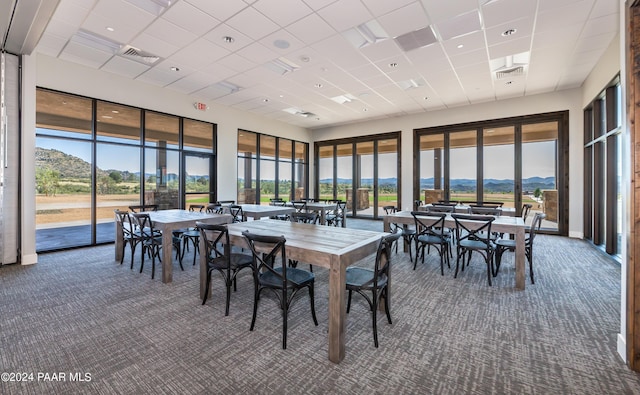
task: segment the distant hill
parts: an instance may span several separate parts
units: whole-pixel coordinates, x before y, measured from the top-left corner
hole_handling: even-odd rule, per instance
[[[72,155],[67,154],[61,151],[54,149],[44,149],[36,146],[35,155],[35,164],[36,168],[50,168],[59,172],[62,179],[67,178],[91,178],[91,165],[84,160]],[[107,172],[97,169],[98,177],[109,174]]]

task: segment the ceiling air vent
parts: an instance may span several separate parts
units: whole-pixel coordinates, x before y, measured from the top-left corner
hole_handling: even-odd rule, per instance
[[[524,74],[524,67],[522,66],[515,66],[517,67],[503,68],[499,69],[495,71],[496,79],[512,78],[515,77],[520,76]]]
[[[136,61],[146,65],[152,65],[159,61],[160,57],[154,55],[140,50],[136,48],[129,45],[125,45],[119,52],[119,55],[124,57],[128,59]]]

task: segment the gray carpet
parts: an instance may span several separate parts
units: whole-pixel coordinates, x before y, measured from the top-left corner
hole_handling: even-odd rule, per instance
[[[13,265],[0,267],[0,355],[1,371],[34,373],[33,382],[0,383],[0,394],[140,393],[169,394],[389,394],[640,394],[640,375],[629,370],[616,354],[616,337],[619,330],[620,267],[583,241],[543,235],[535,240],[536,282],[523,292],[514,291],[513,254],[505,254],[503,266],[492,288],[487,285],[484,263],[477,260],[454,280],[453,268],[440,275],[438,259],[434,252],[414,272],[406,253],[393,254],[392,326],[379,317],[379,349],[373,346],[370,314],[363,298],[354,298],[346,329],[346,357],[338,366],[327,360],[327,270],[316,268],[316,306],[320,326],[313,326],[306,293],[302,293],[290,312],[287,350],[281,350],[281,317],[273,297],[261,299],[255,331],[250,332],[253,284],[248,271],[239,277],[238,291],[232,295],[230,316],[224,317],[224,289],[219,278],[214,276],[212,296],[204,307],[198,297],[198,271],[187,254],[183,273],[175,263],[173,284],[166,285],[150,278],[150,264],[142,274],[129,270],[127,250],[124,266],[113,261],[113,245],[39,255],[39,264],[26,267]],[[37,373],[66,373],[64,382],[38,381]],[[71,373],[90,374],[90,381],[71,382]],[[371,258],[358,264],[371,264]],[[355,220],[350,226],[361,227]]]

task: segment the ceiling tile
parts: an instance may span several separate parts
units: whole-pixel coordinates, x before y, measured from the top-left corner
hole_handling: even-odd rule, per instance
[[[106,71],[116,74],[129,78],[133,79],[149,69],[149,66],[144,65],[138,62],[132,61],[119,56],[114,56],[100,69]]]
[[[236,53],[227,56],[215,62],[215,64],[225,67],[230,70],[233,70],[237,72],[243,72],[250,69],[255,67],[259,64],[241,56]]]
[[[200,90],[218,81],[213,79],[209,74],[200,72],[196,72],[189,75],[174,82],[167,86],[169,88],[187,94]]]
[[[229,51],[204,39],[199,39],[175,53],[168,59],[178,61],[196,69],[202,66],[202,65],[211,63],[229,54]]]
[[[330,4],[337,2],[339,0],[304,0],[305,3],[311,8],[316,11],[325,7],[329,5]]]
[[[154,37],[146,33],[142,33],[129,43],[139,49],[152,54],[159,56],[163,58],[167,58],[180,49],[180,47],[175,45],[170,44],[166,42],[161,41]]]
[[[442,40],[447,40],[481,30],[480,15],[477,10],[473,10],[473,11],[457,16],[451,19],[440,22],[436,24],[436,29],[439,33]]]
[[[298,50],[304,47],[305,45],[302,41],[298,40],[294,35],[283,29],[273,33],[258,42],[262,44],[266,47],[272,50],[280,55],[285,55]]]
[[[239,55],[251,61],[259,64],[268,62],[278,57],[278,54],[272,50],[257,42],[256,42],[236,52]]]
[[[318,11],[318,14],[330,25],[336,30],[340,32],[359,25],[374,18],[359,0],[342,0],[332,4]]]
[[[431,0],[422,0],[422,2],[432,23],[437,23],[461,15],[470,11],[478,9],[478,0],[457,0],[453,1]]]
[[[494,59],[507,56],[529,51],[531,47],[531,37],[524,37],[506,42],[489,47],[489,55],[490,59]]]
[[[286,26],[303,18],[313,12],[302,0],[258,0],[253,5],[253,7],[272,20],[281,26]]]
[[[236,51],[251,44],[254,41],[249,37],[228,25],[226,24],[221,24],[216,27],[204,35],[205,38],[215,44],[220,45],[232,52]],[[225,37],[231,37],[234,41],[229,43],[224,40]]]
[[[127,2],[119,0],[113,1],[100,1],[90,13],[81,26],[84,29],[109,38],[122,43],[127,43],[143,30],[146,26],[154,20],[155,16],[140,9]],[[107,27],[112,27],[114,31],[106,31]]]
[[[444,49],[449,56],[454,56],[463,53],[472,51],[476,51],[479,49],[486,48],[484,32],[480,31],[466,35],[442,42]],[[458,46],[462,45],[462,47]]]
[[[429,21],[420,3],[415,2],[379,17],[378,20],[384,29],[392,38],[409,32],[423,28],[429,25]]]
[[[207,32],[220,23],[220,21],[186,2],[182,1],[175,4],[164,13],[161,17],[176,25],[199,36]]]
[[[360,50],[361,53],[374,63],[379,60],[401,55],[402,52],[394,40],[390,39],[385,40],[365,47]]]
[[[242,32],[253,39],[258,40],[279,29],[279,26],[253,8],[250,7],[243,10],[239,13],[228,20],[227,23],[232,27]]]
[[[606,33],[617,33],[619,20],[619,15],[615,14],[611,14],[605,16],[592,19],[588,20],[584,27],[583,32],[582,30],[581,38],[600,35]]]
[[[221,21],[225,21],[247,7],[247,4],[241,0],[226,0],[222,1],[200,0],[180,0],[183,2],[187,2],[213,17]]]
[[[364,4],[372,14],[375,17],[381,16],[406,5],[415,2],[415,0],[396,0],[392,1],[386,0],[361,0]],[[418,1],[416,4],[420,4]]]
[[[488,61],[487,54],[485,49],[481,49],[473,51],[464,53],[450,57],[451,62],[455,69],[469,65],[483,63]]]
[[[286,30],[308,45],[312,44],[335,34],[337,32],[321,18],[316,14],[312,14],[286,27]]]
[[[194,41],[197,37],[196,35],[166,20],[159,18],[146,29],[146,33],[162,41],[164,41],[174,46],[181,47],[185,46]]]
[[[59,57],[66,60],[76,61],[79,59],[86,59],[81,64],[87,65],[96,68],[100,67],[110,59],[114,54],[98,50],[87,46],[72,42],[69,42]]]
[[[529,0],[497,0],[489,2],[482,6],[481,11],[483,15],[483,19],[485,28],[489,28],[509,21],[519,19],[534,14],[536,10],[537,2]]]
[[[174,73],[165,67],[153,67],[147,71],[137,77],[136,80],[148,83],[159,86],[165,86],[170,84],[181,77],[175,73]]]
[[[595,1],[593,9],[590,15],[591,18],[597,18],[602,16],[613,15],[619,15],[619,11],[620,1]]]
[[[533,35],[534,17],[526,17],[515,20],[513,20],[507,23],[495,26],[486,30],[485,33],[488,46],[499,44],[523,37],[525,37]],[[511,29],[515,30],[515,33],[508,35],[503,35],[504,32]]]
[[[576,2],[573,2],[565,6],[552,9],[552,10],[541,12],[537,15],[535,31],[536,33],[541,32],[551,31],[575,24],[583,25],[587,19],[593,0],[581,0]]]

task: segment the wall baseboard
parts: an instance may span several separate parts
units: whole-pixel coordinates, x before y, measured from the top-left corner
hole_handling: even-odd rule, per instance
[[[626,342],[624,337],[622,334],[618,334],[617,339],[617,349],[618,353],[624,362],[627,363],[626,346]]]
[[[22,256],[21,265],[27,265],[36,264],[38,260],[38,255],[36,254],[30,254],[28,255],[24,255]]]

